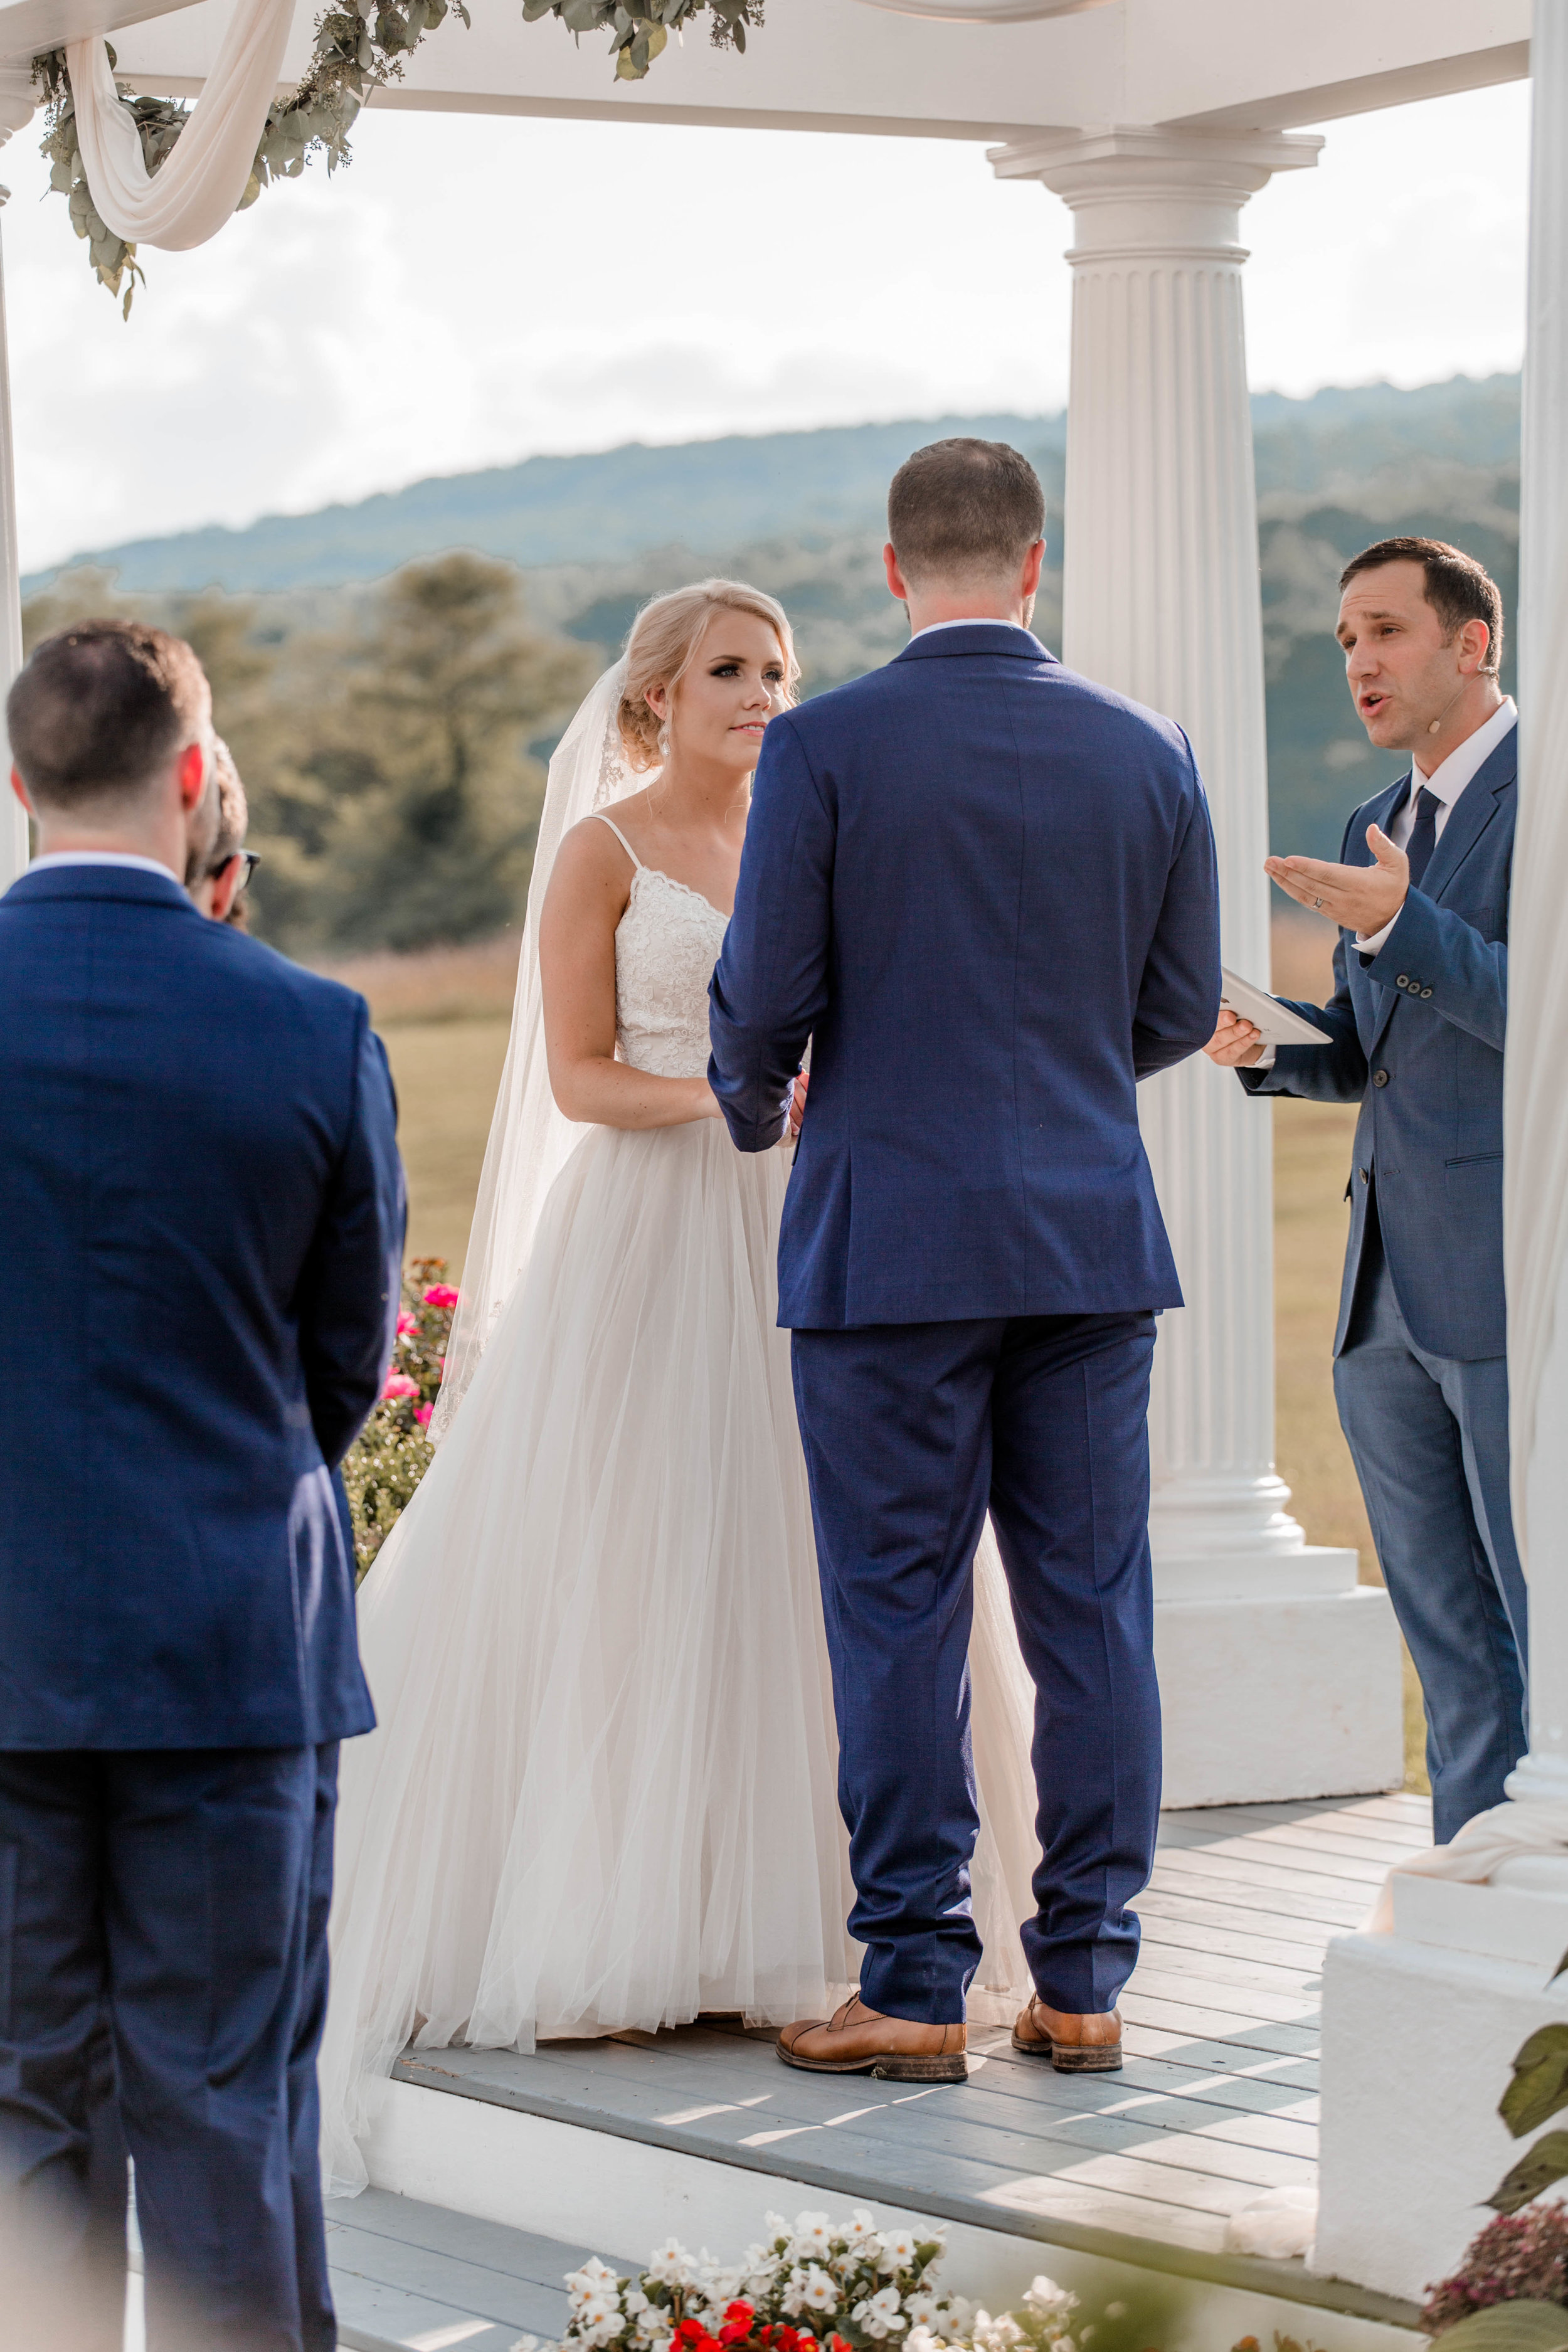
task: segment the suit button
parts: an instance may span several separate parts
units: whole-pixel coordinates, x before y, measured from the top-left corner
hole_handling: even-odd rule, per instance
[[[1407,988],[1409,984],[1408,975],[1403,973],[1397,976],[1395,984],[1402,989]]]
[[[1384,1087],[1389,1082],[1390,1073],[1384,1068],[1381,1068],[1373,1074],[1373,1086],[1379,1088]]]
[[[1425,987],[1420,992],[1423,1001],[1429,1000],[1433,994],[1433,990],[1429,987]]]
[[[1362,1167],[1359,1171],[1361,1180],[1364,1185],[1369,1182],[1369,1171],[1365,1167]]]

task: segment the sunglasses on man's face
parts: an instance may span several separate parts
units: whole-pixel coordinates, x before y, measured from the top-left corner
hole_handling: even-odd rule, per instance
[[[216,879],[224,874],[237,858],[244,861],[244,871],[237,884],[236,896],[247,889],[256,867],[261,861],[261,854],[248,849],[242,849],[229,854],[207,868],[208,878]]]

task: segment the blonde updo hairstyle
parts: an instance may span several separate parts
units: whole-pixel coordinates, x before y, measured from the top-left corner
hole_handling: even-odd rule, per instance
[[[789,621],[778,601],[748,584],[721,578],[712,578],[653,598],[637,615],[626,646],[626,676],[618,714],[618,725],[629,765],[638,772],[659,766],[665,755],[664,726],[647,700],[648,691],[662,685],[669,697],[693,659],[713,615],[723,609],[745,613],[764,622],[777,636],[785,671],[784,698],[793,703],[799,673]]]

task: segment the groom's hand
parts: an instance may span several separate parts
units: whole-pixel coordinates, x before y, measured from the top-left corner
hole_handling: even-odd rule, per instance
[[[1263,1050],[1263,1041],[1257,1026],[1226,1008],[1221,1010],[1215,1033],[1203,1051],[1216,1064],[1224,1067],[1249,1066],[1258,1061]]]

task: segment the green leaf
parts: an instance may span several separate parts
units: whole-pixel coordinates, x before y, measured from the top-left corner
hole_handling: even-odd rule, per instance
[[[1499,2113],[1515,2139],[1529,2134],[1568,2104],[1568,2024],[1553,2022],[1530,2036],[1512,2060],[1512,2077],[1500,2103]]]
[[[1441,2340],[1447,2352],[1564,2352],[1568,2345],[1568,2312],[1560,2305],[1521,2299],[1493,2305],[1474,2313],[1442,2332]]]
[[[1502,2214],[1513,2214],[1568,2172],[1568,2131],[1559,2130],[1547,2134],[1529,2149],[1509,2171],[1487,2202],[1491,2209]]]

